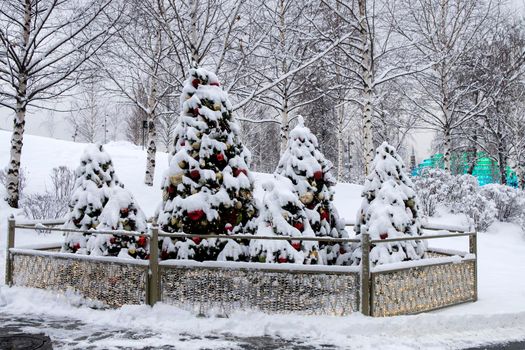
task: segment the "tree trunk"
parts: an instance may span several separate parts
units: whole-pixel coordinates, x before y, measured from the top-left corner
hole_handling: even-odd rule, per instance
[[[446,128],[444,134],[444,165],[445,171],[451,173],[451,142],[452,144],[451,136],[451,132],[449,128]]]
[[[13,208],[18,208],[20,196],[19,186],[20,164],[24,132],[26,108],[22,98],[22,93],[17,96],[16,114],[14,121],[13,133],[11,138],[10,161],[7,173],[6,181],[7,199],[8,204]],[[25,86],[23,95],[25,97]]]
[[[197,37],[197,20],[198,0],[190,0],[189,6],[191,10],[190,15],[190,41],[191,57],[192,63],[191,61],[191,66],[195,68],[199,65],[199,55],[197,45],[198,38]]]
[[[371,49],[369,43],[368,32],[368,28],[366,20],[366,0],[359,0],[360,30],[360,35],[362,42],[362,64],[361,64],[363,83],[363,104],[362,113],[363,139],[364,141],[363,145],[365,169],[365,176],[370,173],[374,155],[374,151],[372,133],[373,102],[372,79],[372,71],[371,66],[372,62],[371,55]]]
[[[18,208],[20,196],[19,182],[21,154],[22,150],[25,124],[25,120],[27,101],[27,74],[23,67],[19,67],[18,82],[18,86],[16,98],[16,104],[13,131],[11,139],[10,160],[7,172],[6,180],[7,200],[8,204],[13,208]],[[24,11],[24,26],[22,35],[23,39],[23,44],[26,49],[28,45],[31,26],[31,0],[25,0]]]
[[[503,150],[500,144],[500,147],[498,151],[498,160],[499,172],[500,182],[503,186],[507,184],[506,171],[507,160]]]
[[[344,134],[343,130],[344,120],[344,107],[342,104],[338,110],[338,114],[339,114],[338,118],[337,135],[337,182],[341,182],[343,180],[344,154],[344,142],[343,138]]]
[[[289,130],[289,119],[288,102],[286,98],[283,103],[283,108],[281,112],[281,123],[280,132],[281,140],[280,155],[282,156],[286,150],[288,144]]]

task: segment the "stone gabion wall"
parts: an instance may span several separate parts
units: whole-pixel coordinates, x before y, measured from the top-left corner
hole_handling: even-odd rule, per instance
[[[174,305],[203,315],[212,314],[228,315],[234,310],[254,310],[272,313],[297,313],[311,315],[348,315],[359,310],[358,302],[359,288],[359,276],[358,272],[344,273],[294,271],[268,271],[256,269],[239,269],[163,266],[161,270],[161,300],[166,303]]]
[[[148,275],[148,265],[122,264],[111,262],[60,256],[56,255],[31,255],[12,253],[13,265],[13,285],[20,286],[45,289],[63,292],[70,291],[78,292],[86,298],[99,301],[110,307],[117,307],[127,304],[146,304],[146,279]]]
[[[386,271],[372,274],[371,303],[371,316],[389,316],[413,314],[466,302],[476,300],[476,283],[475,278],[476,260],[465,260],[458,263],[449,263],[438,265],[431,265],[391,271]]]

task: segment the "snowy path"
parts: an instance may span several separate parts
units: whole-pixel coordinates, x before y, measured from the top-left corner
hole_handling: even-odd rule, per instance
[[[199,336],[187,334],[163,334],[150,330],[140,331],[121,328],[112,328],[97,326],[69,318],[62,318],[49,316],[35,315],[18,316],[7,313],[0,314],[0,336],[23,333],[36,334],[47,334],[52,340],[53,349],[187,349],[212,349],[244,349],[248,350],[269,349],[302,350],[325,349],[336,349],[333,345],[312,346],[300,340],[289,340],[276,337],[263,336],[243,337],[238,337],[228,334]]]

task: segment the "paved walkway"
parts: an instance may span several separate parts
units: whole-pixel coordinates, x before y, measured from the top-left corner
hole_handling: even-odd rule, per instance
[[[198,336],[183,334],[166,336],[149,330],[140,332],[135,330],[121,329],[105,329],[99,326],[90,325],[77,320],[53,318],[54,317],[28,316],[20,317],[7,314],[0,314],[0,349],[46,349],[50,347],[2,347],[2,339],[6,345],[9,340],[14,341],[13,336],[25,335],[25,337],[17,340],[26,342],[21,344],[29,344],[30,340],[37,344],[42,343],[45,338],[44,334],[50,337],[53,349],[103,349],[107,348],[116,349],[184,349],[187,342],[190,348],[209,349],[230,349],[235,348],[251,350],[267,349],[306,350],[322,349],[327,350],[336,349],[331,345],[311,346],[300,340],[291,340],[269,337],[236,337],[229,335],[215,335]]]

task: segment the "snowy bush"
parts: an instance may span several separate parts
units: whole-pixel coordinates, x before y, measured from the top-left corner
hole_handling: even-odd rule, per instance
[[[477,179],[471,175],[462,175],[458,176],[454,176],[448,199],[449,208],[452,213],[460,213],[464,214],[471,219],[477,231],[484,231],[495,221],[497,214],[497,210],[494,202],[482,196]]]
[[[404,163],[393,147],[384,142],[377,149],[370,174],[366,179],[362,193],[363,201],[357,217],[357,223],[355,227],[357,237],[363,234],[368,234],[372,240],[417,236],[421,235],[420,215],[417,196],[412,182],[406,173]],[[416,260],[424,257],[427,244],[423,241],[405,241],[382,243],[375,244],[370,251],[370,260],[372,264],[384,264],[408,260]],[[354,248],[352,255],[354,264],[360,264],[362,248],[359,243]]]
[[[439,205],[447,202],[447,198],[451,190],[454,177],[442,169],[430,168],[426,168],[421,171],[420,175],[413,178],[413,182],[416,190],[422,212],[425,216],[432,216],[436,214],[436,211]]]
[[[52,169],[50,177],[52,186],[43,193],[32,194],[22,197],[21,204],[25,214],[28,218],[35,219],[57,219],[64,218],[68,212],[68,202],[74,185],[75,175],[72,170],[64,166],[60,166]]]
[[[512,222],[519,223],[522,216],[524,216],[525,208],[525,193],[521,190],[504,185],[496,184],[491,184],[481,187],[481,195],[486,199],[494,202],[497,212],[497,220],[504,222]]]

